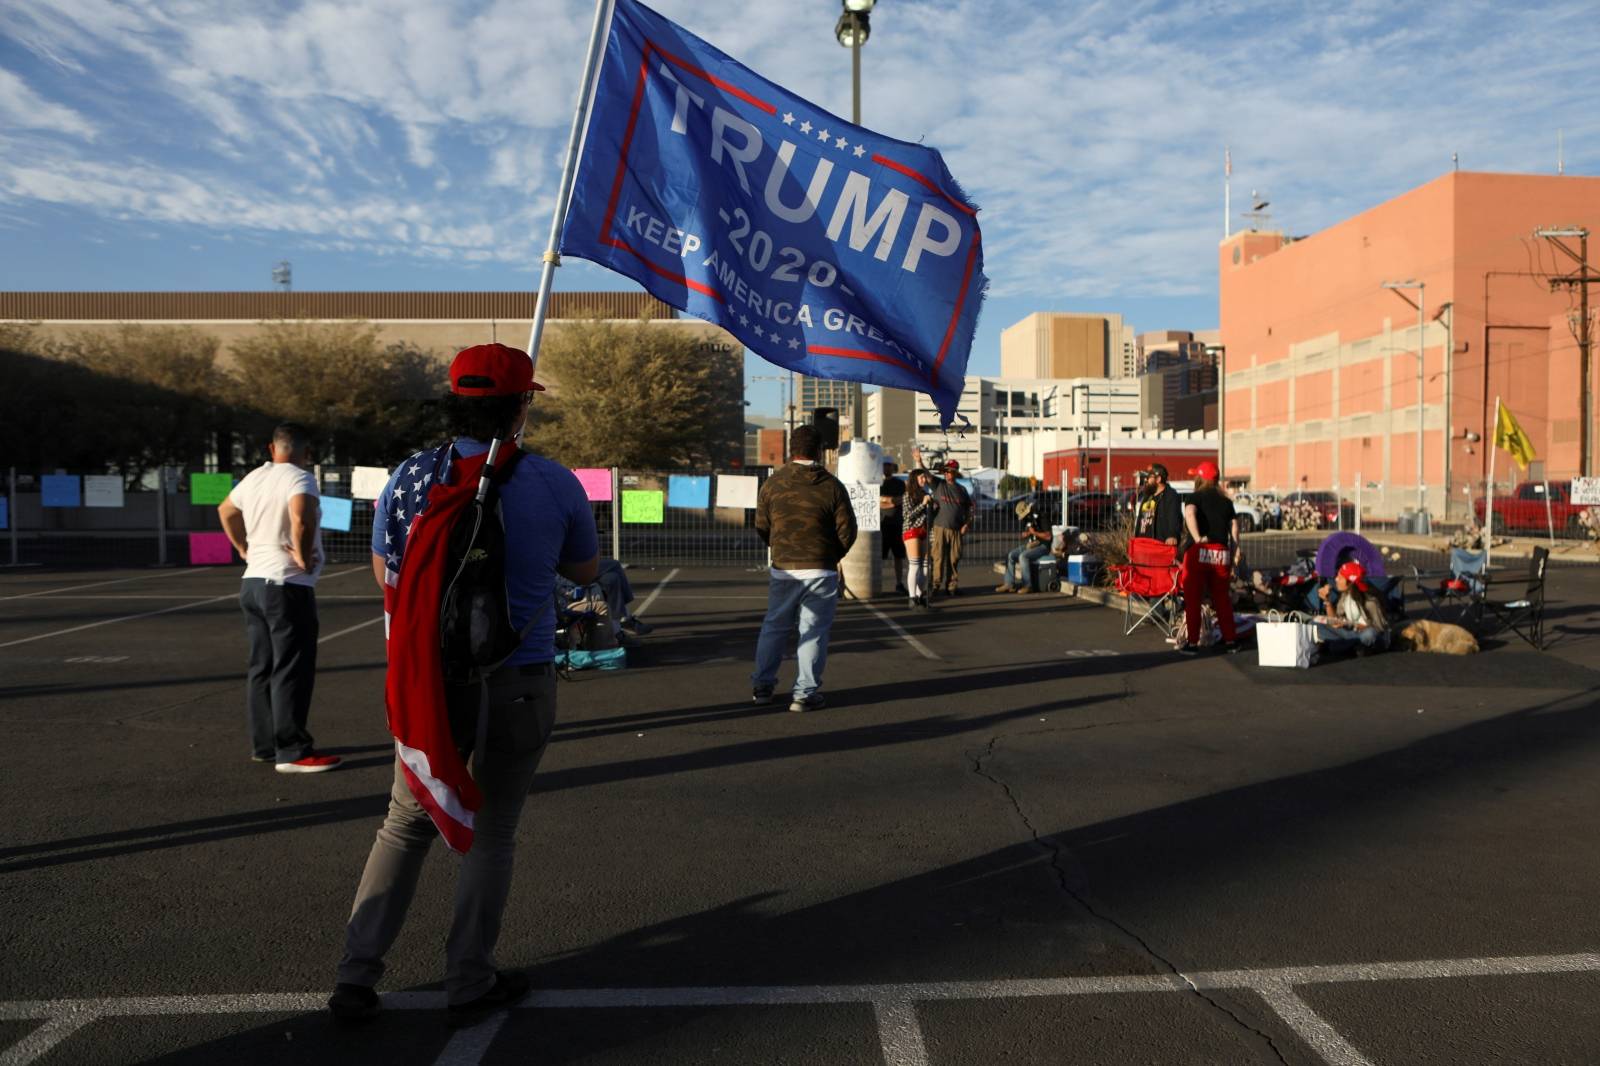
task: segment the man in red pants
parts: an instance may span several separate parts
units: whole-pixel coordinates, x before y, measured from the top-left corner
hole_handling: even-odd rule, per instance
[[[1196,477],[1195,491],[1184,500],[1183,516],[1191,543],[1185,557],[1183,592],[1186,626],[1186,641],[1177,648],[1180,654],[1194,656],[1200,635],[1202,598],[1208,595],[1218,618],[1226,651],[1233,654],[1239,650],[1229,588],[1238,548],[1238,529],[1233,502],[1219,485],[1219,469],[1213,461],[1205,460],[1189,472]]]

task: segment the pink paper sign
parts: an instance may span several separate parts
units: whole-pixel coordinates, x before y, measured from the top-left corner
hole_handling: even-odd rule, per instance
[[[191,565],[226,565],[233,562],[233,554],[232,547],[225,533],[215,532],[189,533],[189,549]]]
[[[612,500],[612,473],[610,469],[598,468],[580,468],[573,471],[583,487],[587,497],[592,502],[606,502]]]

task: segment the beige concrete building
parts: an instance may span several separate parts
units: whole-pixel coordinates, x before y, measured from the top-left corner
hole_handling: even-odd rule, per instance
[[[405,342],[433,352],[443,361],[462,347],[495,341],[526,349],[531,329],[534,294],[527,292],[261,292],[0,292],[0,322],[35,324],[46,339],[62,339],[71,334],[113,329],[124,324],[193,326],[221,341],[220,359],[226,364],[231,343],[259,334],[264,324],[289,319],[320,321],[362,319],[377,327],[382,342]],[[708,343],[724,344],[742,352],[740,342],[721,329],[697,319],[679,317],[673,308],[642,292],[569,292],[553,294],[546,324],[546,334],[559,330],[563,321],[599,319],[616,321],[646,319],[668,328],[690,330],[704,335]],[[557,386],[541,371],[540,381],[553,389]],[[742,396],[729,400],[736,406],[742,405]]]
[[[1133,378],[1138,372],[1138,347],[1133,329],[1116,313],[1035,312],[1001,332],[1001,377],[1055,379],[1097,377]]]

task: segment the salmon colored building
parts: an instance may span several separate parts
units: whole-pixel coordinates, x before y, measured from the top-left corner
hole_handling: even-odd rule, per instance
[[[1552,228],[1600,230],[1600,178],[1453,172],[1307,238],[1253,231],[1237,233],[1220,245],[1220,326],[1225,353],[1224,474],[1260,489],[1336,489],[1353,500],[1358,482],[1379,484],[1361,496],[1365,513],[1386,518],[1415,505],[1419,429],[1416,357],[1419,331],[1415,289],[1385,290],[1384,282],[1421,281],[1424,311],[1421,434],[1426,508],[1435,517],[1465,514],[1468,487],[1479,496],[1487,476],[1496,396],[1511,409],[1533,441],[1540,461],[1525,475],[1501,453],[1494,478],[1503,489],[1524,478],[1568,478],[1580,472],[1579,290],[1551,287],[1551,278],[1578,273],[1578,265],[1534,230]],[[1592,335],[1600,290],[1590,289]]]

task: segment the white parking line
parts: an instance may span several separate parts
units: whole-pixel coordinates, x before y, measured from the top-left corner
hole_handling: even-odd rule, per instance
[[[188,602],[157,610],[107,619],[0,643],[0,648],[6,648],[113,624],[161,615],[237,598],[239,592],[231,592],[227,594],[203,600]],[[368,569],[360,567],[325,576],[324,580],[343,576]]]
[[[1369,1060],[1293,991],[1294,985],[1600,972],[1600,952],[1564,955],[1474,958],[1206,971],[1190,974],[1138,974],[1121,976],[845,985],[577,989],[536,991],[514,1009],[683,1008],[863,1003],[872,1005],[888,1066],[922,1066],[927,1058],[915,1004],[932,1001],[988,1000],[1118,994],[1183,993],[1214,989],[1251,990],[1331,1066],[1367,1066]],[[267,993],[199,996],[147,996],[0,1002],[0,1020],[48,1019],[47,1024],[0,1054],[0,1066],[26,1066],[82,1025],[101,1017],[250,1013],[305,1013],[325,1010],[325,993]],[[443,992],[401,992],[382,995],[387,1010],[440,1010],[446,1006]],[[482,1040],[452,1040],[438,1061],[449,1066],[461,1066],[478,1061],[495,1033]]]
[[[869,611],[882,621],[895,633],[904,640],[920,654],[930,660],[939,660],[941,657],[935,653],[919,640],[908,632],[892,618],[867,601],[857,601]]]
[[[655,587],[640,607],[631,613],[636,617],[644,614],[654,602],[668,583],[680,572],[680,568],[672,568]]]
[[[381,615],[322,637],[318,641],[319,645],[348,634],[365,628],[383,621],[383,616]]]
[[[471,1027],[455,1032],[435,1060],[435,1066],[476,1066],[483,1058],[506,1019],[506,1014],[498,1013]]]
[[[0,597],[1,601],[40,597],[62,592],[78,591],[85,589],[145,580],[177,576],[194,571],[188,569],[179,569],[118,579],[96,582]]]

